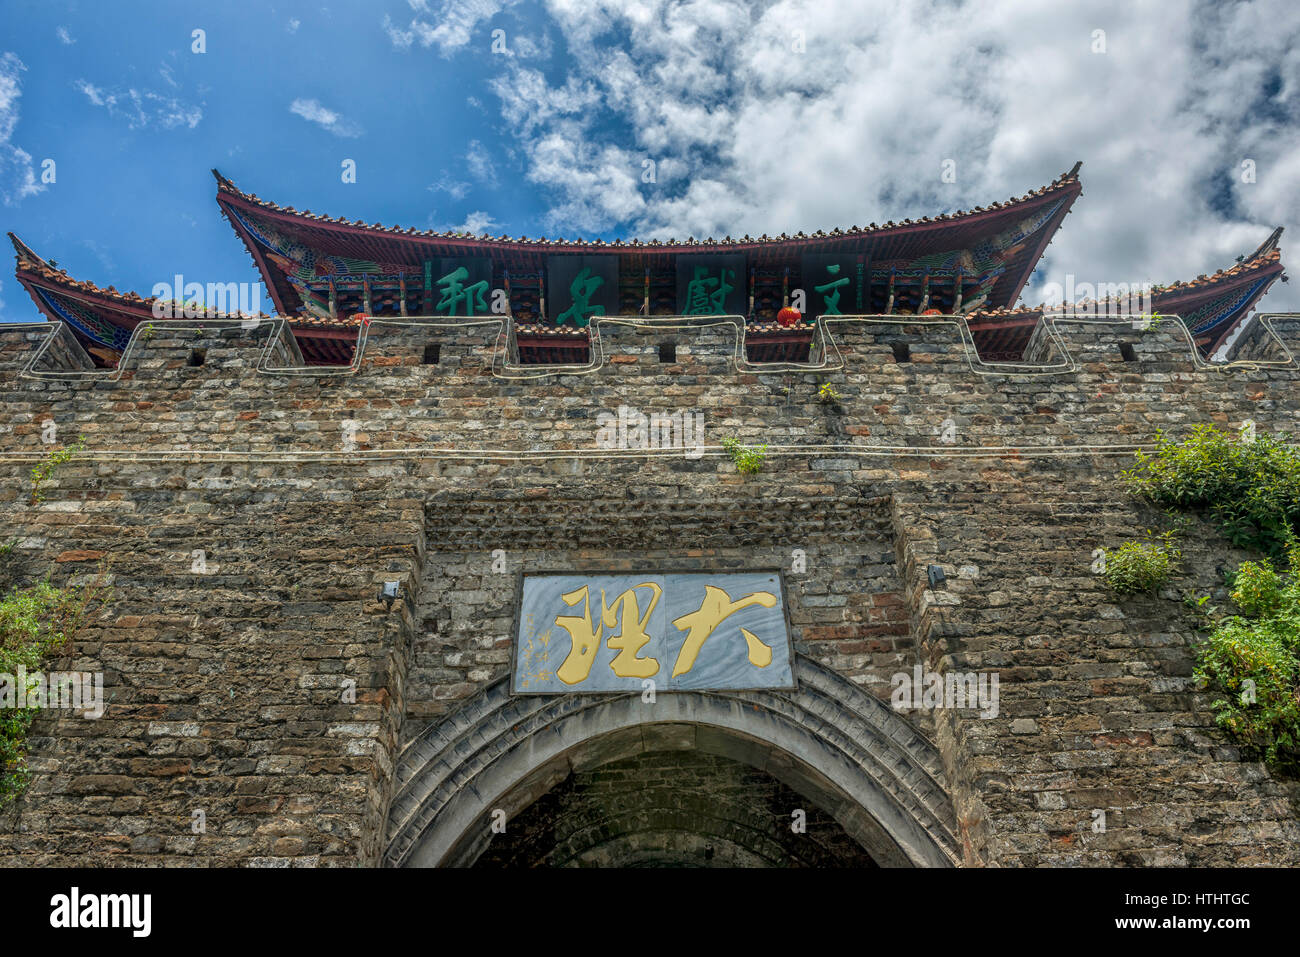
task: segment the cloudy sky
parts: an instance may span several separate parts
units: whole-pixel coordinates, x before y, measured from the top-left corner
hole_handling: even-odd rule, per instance
[[[373,222],[526,236],[678,238],[791,232],[929,215],[1006,199],[1045,184],[1081,159],[1084,193],[1053,242],[1024,298],[1035,304],[1045,282],[1169,282],[1226,267],[1282,224],[1284,263],[1300,238],[1300,4],[1295,0],[1062,2],[986,0],[930,2],[682,0],[358,0],[330,3],[3,0],[5,29],[0,39],[0,224],[75,276],[144,293],[179,272],[199,282],[255,280],[251,260],[216,210],[212,166],[243,188],[285,205]],[[0,274],[0,318],[28,322],[39,316],[6,267]],[[1300,309],[1300,283],[1278,286],[1261,304],[1268,311]],[[346,160],[356,162],[356,183],[342,182]]]

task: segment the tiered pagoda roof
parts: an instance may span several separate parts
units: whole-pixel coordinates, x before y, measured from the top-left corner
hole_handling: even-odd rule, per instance
[[[546,265],[554,255],[611,256],[617,259],[619,315],[676,315],[674,264],[681,255],[743,255],[749,271],[747,341],[751,360],[792,360],[807,354],[808,327],[778,328],[775,314],[802,280],[801,265],[807,256],[853,257],[866,280],[863,313],[960,314],[967,318],[981,356],[988,362],[1020,359],[1044,308],[1013,307],[1042,254],[1081,190],[1078,165],[1046,186],[1005,202],[940,216],[805,234],[696,240],[572,240],[476,236],[361,223],[283,207],[244,192],[215,170],[218,206],[248,250],[273,299],[277,313],[288,320],[308,364],[347,364],[352,358],[360,316],[430,315],[429,263],[468,256],[491,261],[492,287],[506,290],[523,361],[578,362],[588,356],[587,330],[559,327],[547,314]],[[66,320],[97,362],[113,365],[137,323],[154,319],[153,299],[75,280],[10,234],[17,256],[16,277],[49,320]],[[1153,311],[1181,314],[1206,356],[1222,345],[1283,270],[1278,247],[1280,227],[1255,252],[1211,276],[1155,289]]]
[[[67,322],[80,342],[99,366],[114,366],[135,328],[140,322],[164,322],[153,315],[155,299],[75,279],[54,264],[42,258],[16,236],[8,233],[16,254],[16,279],[27,291],[47,320]],[[360,320],[322,321],[308,316],[288,317],[307,363],[325,365],[350,363]],[[224,313],[205,313],[208,318],[226,318]],[[273,318],[260,313],[260,318]]]
[[[1153,287],[1151,291],[1151,310],[1155,314],[1180,316],[1189,329],[1201,355],[1207,358],[1215,353],[1252,312],[1255,305],[1284,270],[1278,244],[1283,228],[1278,226],[1255,251],[1243,257],[1232,267],[1188,281]],[[984,361],[1016,361],[1021,358],[1037,323],[1048,307],[1040,306],[992,310],[969,317],[973,337]],[[1108,297],[1100,300],[1086,299],[1072,304],[1068,311],[1078,315],[1093,311],[1102,316],[1122,311],[1123,304]]]
[[[484,236],[370,224],[286,208],[242,191],[216,170],[218,204],[251,254],[280,313],[290,315],[311,307],[298,274],[308,264],[317,278],[329,277],[340,266],[365,264],[389,272],[416,275],[424,262],[437,257],[487,255],[502,274],[525,280],[540,273],[548,256],[559,254],[613,254],[620,258],[620,271],[637,278],[644,269],[668,269],[680,254],[743,253],[756,268],[780,267],[807,254],[832,253],[862,255],[878,270],[888,263],[900,280],[918,279],[927,271],[936,278],[966,268],[961,280],[973,291],[983,283],[982,297],[990,308],[1014,304],[1051,238],[1081,191],[1076,167],[1046,186],[1006,202],[938,216],[805,234],[696,240],[583,240]],[[985,248],[996,238],[999,248]],[[972,251],[985,252],[983,262]]]

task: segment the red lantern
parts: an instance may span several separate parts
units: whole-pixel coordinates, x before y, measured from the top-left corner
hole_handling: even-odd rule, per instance
[[[777,319],[778,324],[784,328],[789,328],[798,324],[801,320],[802,316],[798,310],[788,307],[784,307],[778,312]]]

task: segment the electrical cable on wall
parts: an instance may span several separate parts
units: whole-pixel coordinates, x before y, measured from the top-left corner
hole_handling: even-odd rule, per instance
[[[165,332],[198,334],[235,326],[250,331],[268,326],[256,370],[270,375],[352,376],[360,370],[371,325],[375,323],[400,327],[465,329],[496,325],[497,338],[493,353],[493,377],[509,381],[528,381],[560,375],[583,376],[597,372],[606,364],[600,328],[605,324],[673,331],[728,326],[735,332],[735,367],[739,373],[820,373],[847,368],[830,326],[847,322],[874,325],[955,325],[960,334],[967,367],[977,375],[1037,378],[1079,371],[1056,327],[1058,323],[1124,325],[1152,319],[1139,313],[1106,319],[1043,316],[1044,330],[1066,361],[1045,367],[1027,363],[985,363],[980,359],[965,318],[868,315],[818,317],[815,327],[821,358],[817,363],[749,363],[744,357],[744,321],[742,317],[594,317],[590,364],[546,367],[545,371],[520,374],[505,359],[508,316],[474,319],[367,319],[361,326],[352,364],[345,367],[276,367],[269,364],[283,333],[293,334],[284,317],[200,320],[203,325],[164,325]],[[415,446],[394,449],[245,451],[170,449],[147,452],[86,449],[75,454],[75,459],[122,462],[213,461],[277,463],[427,460],[498,461],[599,461],[682,456],[680,448],[544,451],[509,449],[470,449]],[[833,455],[843,457],[1027,458],[1130,455],[1156,449],[1151,443],[956,447],[952,445],[900,446],[849,444],[768,444],[764,454],[777,457]],[[63,323],[29,323],[10,326],[19,329],[54,327],[21,372],[24,378],[118,381],[132,356],[152,335],[152,323],[138,325],[114,370],[37,371],[33,369],[62,332]],[[1201,359],[1185,323],[1170,315],[1188,343],[1195,368],[1226,372],[1295,365],[1294,359],[1271,323],[1274,318],[1300,318],[1300,313],[1258,314],[1257,319],[1287,357],[1283,360],[1244,360],[1228,363],[1208,363]],[[44,452],[0,451],[0,461],[41,461]],[[700,457],[725,457],[731,454],[719,446],[701,446]]]

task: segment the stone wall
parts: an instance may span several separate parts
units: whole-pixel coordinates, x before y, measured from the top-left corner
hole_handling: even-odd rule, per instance
[[[104,574],[113,586],[110,610],[86,632],[61,670],[103,671],[107,708],[99,721],[66,715],[39,719],[31,737],[33,778],[13,836],[2,843],[8,863],[265,863],[376,860],[401,706],[401,682],[413,622],[403,602],[388,613],[376,599],[380,579],[412,577],[421,533],[421,504],[398,500],[371,503],[362,522],[350,503],[270,501],[229,481],[198,490],[175,474],[145,477],[145,485],[122,488],[112,476],[83,476],[75,490],[28,512],[21,527],[24,564],[33,573],[50,566],[58,584]],[[355,683],[354,703],[341,701],[347,679]]]
[[[44,716],[33,729],[30,792],[0,820],[0,864],[378,864],[398,751],[432,721],[454,719],[458,703],[508,672],[513,583],[519,571],[580,567],[784,568],[797,651],[886,699],[891,674],[913,666],[999,673],[1001,710],[992,720],[950,710],[907,717],[939,750],[968,865],[1300,863],[1295,787],[1242,757],[1212,725],[1205,697],[1190,686],[1192,632],[1177,595],[1115,603],[1091,572],[1092,550],[1135,536],[1156,519],[1122,494],[1116,474],[1159,428],[1179,434],[1199,422],[1287,431],[1300,403],[1295,367],[1209,368],[1196,361],[1180,329],[1062,323],[1037,335],[1042,364],[1012,373],[979,365],[954,323],[835,323],[823,371],[737,369],[734,327],[601,324],[598,368],[556,374],[512,365],[508,338],[496,325],[372,327],[356,370],[282,373],[297,351],[281,329],[186,321],[138,335],[120,371],[90,374],[66,343],[29,365],[49,329],[0,331],[0,534],[17,541],[20,574],[75,581],[107,565],[115,597],[73,648],[73,667],[106,673],[107,712],[100,721]],[[703,412],[703,454],[598,448],[599,413]],[[86,450],[58,470],[34,504],[28,470],[45,455],[49,420],[62,443],[83,435]],[[1212,588],[1214,564],[1234,555],[1208,528],[1192,543],[1182,588]],[[724,436],[769,449],[762,473],[742,477],[718,444]],[[1267,335],[1242,337],[1253,360],[1279,351]],[[402,583],[392,606],[378,598],[383,581]],[[948,582],[931,589],[928,565],[943,567]],[[1093,832],[1094,812],[1106,812],[1106,832]],[[822,382],[840,398],[818,401]]]
[[[419,589],[421,626],[412,651],[406,698],[408,717],[424,720],[440,717],[508,670],[518,572],[584,567],[612,572],[651,568],[741,570],[785,569],[786,597],[794,639],[809,656],[887,700],[890,676],[909,664],[912,654],[906,610],[900,590],[886,499],[815,504],[806,497],[763,495],[758,500],[717,499],[703,490],[695,499],[686,486],[664,487],[658,507],[630,506],[626,498],[548,496],[534,502],[492,495],[441,501],[430,507],[427,527],[428,553]],[[790,572],[795,550],[816,573]],[[407,728],[411,736],[421,729],[414,721]]]
[[[604,764],[598,769],[579,772],[541,797],[490,843],[475,867],[583,866],[604,867],[705,865],[719,867],[872,867],[874,862],[833,819],[766,773],[743,763],[703,752],[653,752]],[[791,827],[798,812],[799,831]]]

